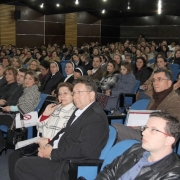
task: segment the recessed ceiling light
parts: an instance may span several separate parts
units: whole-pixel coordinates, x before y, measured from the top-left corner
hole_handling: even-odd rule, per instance
[[[61,4],[56,4],[57,7],[61,6],[59,5]]]
[[[77,5],[80,3],[78,2],[80,1],[76,0],[75,3]]]
[[[105,2],[108,0],[103,0]]]
[[[103,15],[105,13],[105,9],[103,9],[102,11]]]
[[[40,6],[40,8],[43,8],[44,7],[44,3],[43,2]]]

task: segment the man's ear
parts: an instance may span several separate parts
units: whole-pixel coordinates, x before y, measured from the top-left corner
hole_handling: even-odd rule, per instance
[[[173,146],[171,145],[175,142],[175,138],[171,136],[168,136],[166,141],[166,145],[171,146]]]
[[[168,80],[168,87],[169,89],[172,85],[172,81],[170,80]]]

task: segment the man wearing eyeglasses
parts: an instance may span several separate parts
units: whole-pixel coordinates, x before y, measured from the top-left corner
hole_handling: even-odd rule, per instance
[[[180,121],[180,98],[177,93],[173,90],[172,79],[173,79],[172,76],[171,72],[165,69],[160,68],[154,72],[154,75],[152,80],[153,90],[153,95],[146,109],[149,110],[161,110],[161,112],[165,112],[170,114],[175,117]],[[114,124],[113,126],[117,129],[118,133],[118,138],[117,140],[118,142],[122,140],[129,139],[135,139],[140,141],[141,139],[141,135],[140,131],[137,130],[123,125],[121,124]]]
[[[82,160],[91,159],[98,159],[102,150],[106,143],[108,138],[109,130],[108,125],[108,121],[106,115],[100,106],[96,101],[95,103],[96,95],[96,85],[94,81],[89,77],[85,76],[76,80],[73,90],[73,99],[75,104],[77,108],[70,118],[65,128],[60,131],[47,145],[39,148],[38,157],[34,157],[22,158],[16,163],[15,170],[15,174],[16,180],[20,180],[25,179],[29,180],[32,179],[55,180],[65,180],[69,179],[68,174],[68,170],[69,160],[78,159]]]
[[[142,144],[140,143],[134,145],[126,151],[120,156],[114,159],[112,163],[104,167],[103,171],[100,172],[95,180],[115,180],[113,179],[122,180],[134,180],[132,179],[141,180],[158,180],[167,179],[180,180],[180,160],[178,156],[173,151],[173,147],[174,149],[176,143],[179,138],[180,130],[180,122],[175,118],[166,113],[156,112],[151,114],[146,126],[142,127]]]

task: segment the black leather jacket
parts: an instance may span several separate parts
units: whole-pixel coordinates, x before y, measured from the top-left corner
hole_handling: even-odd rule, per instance
[[[150,166],[143,167],[138,175],[135,179],[136,180],[180,180],[180,161],[176,154],[175,153],[171,153],[171,154],[154,164]],[[141,144],[135,144],[122,155],[117,157],[112,163],[104,167],[103,171],[99,173],[96,179],[97,180],[117,180],[126,172],[138,162],[143,155],[144,149],[142,149]]]

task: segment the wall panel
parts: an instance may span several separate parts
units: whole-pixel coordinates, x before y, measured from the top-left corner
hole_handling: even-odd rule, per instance
[[[9,44],[16,44],[16,31],[15,22],[13,14],[15,10],[15,6],[9,5],[0,5],[1,12],[0,13],[0,42],[1,46],[2,44],[7,46]]]
[[[65,15],[65,44],[68,45],[73,44],[71,45],[77,46],[77,13],[69,13]]]

